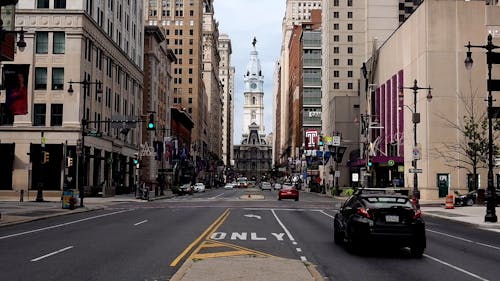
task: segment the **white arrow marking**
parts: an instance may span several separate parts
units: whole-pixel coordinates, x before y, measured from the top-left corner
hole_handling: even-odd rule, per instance
[[[256,218],[260,220],[261,218],[261,216],[252,214],[248,214],[244,215],[245,217],[252,218],[252,217]]]

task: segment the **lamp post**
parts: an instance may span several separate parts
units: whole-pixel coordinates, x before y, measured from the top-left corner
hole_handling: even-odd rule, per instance
[[[432,88],[430,87],[418,87],[416,78],[414,81],[414,85],[410,87],[400,87],[400,96],[403,97],[403,89],[409,89],[413,90],[414,98],[414,104],[413,102],[414,108],[412,113],[412,117],[414,136],[414,145],[412,150],[413,152],[418,151],[417,144],[417,124],[420,123],[420,113],[417,113],[417,96],[418,90],[428,90],[427,99],[430,102],[432,98],[431,92]],[[413,185],[413,199],[417,207],[420,208],[419,202],[420,196],[420,192],[418,186],[417,165],[417,161],[420,157],[419,158],[420,153],[412,153],[414,159],[412,161],[414,169],[413,172],[414,176]]]
[[[494,45],[492,42],[492,36],[490,33],[487,38],[487,45],[470,45],[470,40],[466,46],[467,50],[467,55],[465,61],[464,61],[466,69],[469,70],[472,68],[473,62],[470,49],[473,48],[481,48],[486,50],[488,73],[487,87],[488,93],[487,103],[488,121],[488,175],[487,188],[491,198],[488,198],[486,206],[487,206],[485,218],[485,222],[498,222],[495,209],[496,205],[496,196],[495,187],[493,181],[493,126],[492,121],[494,113],[499,108],[493,108],[492,105],[493,101],[492,96],[492,91],[500,91],[500,80],[492,80],[492,64],[500,64],[500,53],[491,52],[495,49],[500,48],[500,46]]]
[[[79,175],[79,163],[77,163],[76,173],[77,177],[76,184],[79,191],[80,203],[80,207],[84,206],[83,202],[84,196],[84,185],[86,181],[87,174],[86,169],[85,144],[86,127],[88,123],[88,120],[86,114],[86,97],[89,93],[90,85],[96,85],[96,93],[102,93],[102,87],[101,89],[102,82],[94,82],[84,79],[85,80],[75,82],[70,80],[69,84],[68,93],[71,94],[74,92],[72,84],[78,84],[83,85],[84,92],[83,95],[83,110],[81,122],[81,147],[78,156],[77,160],[80,159],[84,170],[83,173],[84,173],[82,183],[82,185],[79,184],[78,173]]]

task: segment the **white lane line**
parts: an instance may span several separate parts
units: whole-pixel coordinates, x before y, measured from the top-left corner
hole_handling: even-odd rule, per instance
[[[319,211],[319,212],[333,219],[334,219],[334,216],[331,215],[327,213],[322,210]]]
[[[295,241],[295,240],[291,234],[285,226],[281,221],[276,214],[274,209],[271,209],[271,211],[278,222],[287,235],[289,239],[289,240],[294,241]]]
[[[140,222],[134,224],[134,226],[137,226],[144,223],[148,222],[148,220],[144,220]]]
[[[430,259],[447,266],[452,268],[456,270],[466,274],[477,279],[485,281],[490,281],[487,279],[470,272],[458,267],[441,260],[431,256],[424,254],[423,256]]]
[[[20,236],[33,233],[42,231],[61,227],[81,222],[94,219],[126,212],[132,210],[121,210],[123,211],[119,211],[111,213],[86,218],[74,221],[56,225],[32,230],[19,233],[12,234],[4,236],[0,236],[0,240],[1,240],[13,237]]]
[[[460,237],[445,233],[428,229],[426,229],[427,231],[441,235],[449,237],[456,239],[474,244],[479,245],[490,248],[498,250],[500,250],[500,247],[495,246],[479,242],[474,241]]]
[[[220,194],[209,198],[210,199],[215,199],[225,194],[227,192],[224,192]]]
[[[32,262],[36,262],[43,259],[51,256],[65,251],[73,248],[75,246],[69,246],[67,247],[50,253],[31,260]]]
[[[297,253],[298,252],[302,252],[301,248],[296,248]]]
[[[304,256],[300,256],[301,261],[303,262],[307,262],[307,258]]]

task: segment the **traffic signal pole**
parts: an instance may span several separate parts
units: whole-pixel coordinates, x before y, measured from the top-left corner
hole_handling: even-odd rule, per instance
[[[45,142],[44,133],[42,130],[41,135],[41,150],[40,157],[41,155],[40,164],[40,180],[37,184],[37,191],[36,202],[42,202],[44,201],[43,196],[43,191],[45,172],[45,152],[46,154],[45,147]]]

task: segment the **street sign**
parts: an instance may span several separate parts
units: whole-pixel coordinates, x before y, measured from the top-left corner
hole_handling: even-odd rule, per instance
[[[340,136],[333,136],[332,143],[333,146],[340,146],[341,138]]]
[[[409,172],[412,173],[421,173],[424,171],[421,169],[416,169],[413,168],[409,169]]]
[[[420,160],[421,156],[420,148],[418,146],[414,146],[416,147],[413,147],[412,152],[413,160]]]
[[[101,132],[93,131],[87,131],[89,132],[84,132],[84,136],[98,137],[102,137],[102,133]]]

